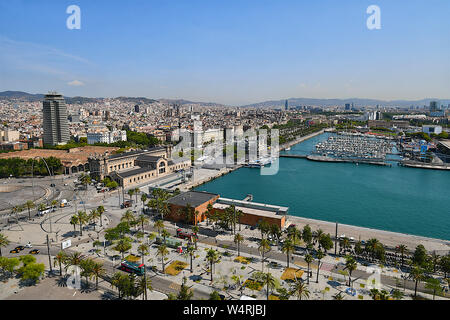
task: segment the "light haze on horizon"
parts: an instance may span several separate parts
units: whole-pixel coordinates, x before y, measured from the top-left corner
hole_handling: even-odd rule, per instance
[[[0,2],[0,91],[15,90],[41,94],[53,89],[67,96],[101,97],[138,96],[222,103],[229,105],[242,105],[271,100],[294,98],[344,99],[353,97],[386,100],[418,100],[426,98],[448,99],[450,95],[450,0],[423,1],[351,0],[340,1],[322,0],[317,1],[285,0],[239,0],[219,1],[193,0],[149,1],[139,0],[124,2],[99,0],[93,1],[17,0]],[[81,30],[66,29],[66,7],[74,4],[81,8]],[[381,9],[381,30],[368,30],[366,26],[367,6],[377,4]]]

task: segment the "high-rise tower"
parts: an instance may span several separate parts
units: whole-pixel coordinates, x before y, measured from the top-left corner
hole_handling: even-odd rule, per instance
[[[64,99],[62,95],[55,92],[49,92],[45,97],[43,104],[43,130],[44,128],[43,143],[54,146],[53,145],[63,144],[67,143],[70,139],[70,135],[68,123],[68,114]]]

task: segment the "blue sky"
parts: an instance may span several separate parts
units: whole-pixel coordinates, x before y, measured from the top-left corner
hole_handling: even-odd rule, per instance
[[[19,90],[34,93],[57,90],[68,96],[80,95],[93,97],[142,96],[153,98],[181,98],[199,101],[212,101],[235,105],[293,97],[332,98],[349,98],[353,97],[387,99],[450,98],[450,0],[398,0],[394,1],[366,0],[307,0],[164,0],[128,1],[0,0],[0,90]],[[81,30],[69,30],[66,26],[66,8],[73,3],[81,8]],[[377,4],[381,10],[381,30],[368,30],[366,26],[367,6]]]

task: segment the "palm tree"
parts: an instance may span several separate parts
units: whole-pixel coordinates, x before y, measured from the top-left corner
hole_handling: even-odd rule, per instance
[[[282,252],[286,254],[287,262],[287,268],[289,268],[290,256],[291,253],[294,252],[295,248],[294,244],[290,241],[292,240],[286,240],[283,244],[282,248]]]
[[[146,244],[142,244],[138,246],[137,250],[139,254],[140,254],[142,259],[141,263],[144,264],[144,256],[148,255],[149,251],[149,246]]]
[[[187,253],[189,254],[190,258],[190,271],[192,274],[193,270],[193,257],[196,250],[196,248],[191,245],[188,245],[187,248]]]
[[[234,241],[237,245],[238,252],[238,256],[240,256],[240,244],[244,241],[244,237],[238,233],[234,236]]]
[[[90,209],[90,213],[88,217],[88,220],[94,223],[94,230],[95,232],[96,222],[96,221],[99,216],[99,215],[96,209],[92,209],[91,211]]]
[[[346,256],[346,260],[344,269],[348,270],[349,276],[349,286],[353,287],[351,280],[351,276],[353,271],[357,269],[357,263],[355,259],[351,256]]]
[[[67,256],[65,252],[63,251],[59,251],[56,255],[54,259],[54,266],[56,267],[57,263],[59,265],[60,271],[60,276],[62,276],[62,265],[67,258]]]
[[[119,296],[119,300],[121,297],[122,288],[121,284],[124,278],[124,277],[128,277],[126,275],[120,272],[116,272],[111,278],[111,287],[116,287],[118,290]]]
[[[420,266],[414,265],[413,264],[411,271],[410,269],[410,274],[409,278],[415,281],[415,290],[414,297],[417,297],[417,287],[419,282],[423,280],[424,276],[424,271]]]
[[[101,205],[97,207],[97,213],[99,214],[100,222],[100,226],[103,227],[102,220],[102,215],[105,211],[105,210],[104,206]]]
[[[321,247],[320,240],[324,235],[324,233],[322,229],[319,229],[313,234],[314,244],[318,243],[319,247],[320,250]]]
[[[271,288],[273,290],[276,286],[276,281],[273,275],[270,273],[257,272],[254,277],[264,285],[266,286],[266,297],[267,301],[269,298],[269,293]]]
[[[81,260],[79,266],[80,266],[82,270],[80,274],[80,276],[84,276],[86,279],[86,286],[88,289],[89,285],[89,278],[92,276],[93,272],[93,267],[95,263],[92,259],[89,258]]]
[[[265,254],[269,252],[271,249],[271,247],[269,241],[266,239],[262,238],[259,245],[258,250],[260,253],[262,257],[262,273],[264,270],[264,266]]]
[[[368,240],[365,246],[367,252],[371,254],[373,260],[374,258],[375,260],[375,255],[376,251],[380,245],[381,243],[376,238],[372,238]]]
[[[306,284],[299,278],[298,279],[296,278],[292,286],[291,293],[292,294],[296,296],[298,300],[302,300],[302,298],[309,298],[310,292]]]
[[[103,276],[106,272],[107,271],[103,268],[103,264],[101,263],[95,262],[93,263],[91,271],[92,271],[92,275],[95,279],[96,283],[96,290],[98,290],[98,281],[99,277]]]
[[[407,251],[407,246],[402,244],[400,245],[396,248],[396,251],[400,253],[401,257],[401,268],[403,268],[404,264],[404,255],[407,254],[408,250]]]
[[[77,223],[78,225],[78,217],[77,215],[73,215],[70,220],[70,224],[72,224],[74,228],[74,235],[75,237],[76,227]]]
[[[155,221],[155,222],[153,226],[158,230],[158,234],[161,236],[161,230],[163,230],[165,226],[164,225],[164,221],[162,220],[159,220]]]
[[[31,219],[31,209],[32,209],[36,206],[34,202],[30,200],[28,200],[25,204],[24,206],[27,208],[29,216],[29,219]]]
[[[193,233],[196,233],[194,234],[197,236],[193,237],[193,239],[195,245],[195,249],[197,249],[197,238],[199,231],[199,227],[196,225],[195,225],[191,228]]]
[[[81,253],[77,252],[73,252],[73,253],[66,256],[66,259],[62,260],[65,265],[66,272],[69,266],[79,266],[84,257]]]
[[[6,247],[8,246],[10,242],[8,238],[4,235],[0,233],[0,258],[2,255],[1,249],[2,247]]]
[[[391,294],[393,298],[397,300],[401,300],[403,297],[404,296],[402,292],[398,289],[394,289],[392,292],[392,294]]]
[[[258,229],[260,230],[261,234],[261,239],[263,239],[265,234],[267,233],[269,229],[269,225],[267,221],[265,220],[260,220],[258,223]]]
[[[313,256],[312,255],[308,253],[309,254],[306,254],[304,259],[307,264],[307,273],[308,271],[307,278],[307,282],[309,286],[310,270],[310,265],[313,260]]]
[[[139,215],[137,219],[136,218],[137,223],[141,225],[141,231],[144,232],[144,225],[147,225],[149,222],[149,218],[143,214],[142,214],[140,215]]]
[[[151,280],[146,278],[146,275],[143,276],[136,279],[136,288],[138,291],[143,293],[143,299],[147,300],[147,290],[148,290],[152,291],[153,289],[151,284]]]
[[[130,201],[132,201],[132,196],[134,195],[135,191],[134,189],[131,189],[127,191],[127,193],[130,197]]]
[[[319,274],[321,265],[320,264],[321,258],[322,260],[325,256],[325,254],[320,250],[319,249],[316,253],[316,257],[318,261],[317,275],[316,279],[316,283],[320,282],[319,281]]]
[[[131,242],[129,238],[125,237],[125,238],[119,240],[114,248],[114,250],[118,251],[121,253],[122,257],[123,260],[124,256],[124,253],[128,251],[132,248]]]
[[[159,212],[161,215],[161,219],[164,219],[164,216],[168,215],[170,213],[170,209],[168,203],[164,200],[160,200],[161,202],[159,206]]]
[[[217,251],[211,248],[207,251],[206,259],[210,264],[211,282],[213,282],[213,268],[214,264],[218,261],[218,256]]]
[[[214,212],[214,211],[213,207],[211,203],[210,202],[207,206],[207,209],[205,213],[207,221],[207,225],[209,225],[211,218]]]
[[[129,208],[128,210],[126,210],[124,214],[123,214],[121,218],[121,222],[126,221],[129,226],[131,222],[135,221],[136,218],[135,217],[133,211],[132,212]]]
[[[82,236],[82,230],[83,226],[87,221],[88,218],[86,212],[81,210],[79,210],[77,215],[78,221],[80,228],[80,236]]]
[[[430,278],[426,280],[426,285],[424,286],[428,289],[434,290],[433,291],[433,300],[435,300],[435,297],[436,293],[441,293],[442,291],[442,287],[439,280],[434,278]]]
[[[144,211],[145,202],[146,202],[148,198],[146,193],[144,193],[141,195],[142,209]]]
[[[157,250],[157,256],[161,256],[162,266],[162,272],[164,273],[165,268],[164,257],[170,252],[167,249],[166,245],[160,245]]]
[[[134,193],[136,197],[136,206],[138,202],[138,194],[140,193],[140,189],[136,187],[134,190]]]
[[[170,234],[167,230],[163,229],[161,233],[161,236],[163,237],[164,245],[166,242],[166,238],[170,237]]]

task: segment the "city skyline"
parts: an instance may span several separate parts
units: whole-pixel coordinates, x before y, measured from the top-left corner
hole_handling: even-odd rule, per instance
[[[445,17],[450,5],[447,1],[437,1],[435,6],[431,7],[420,1],[397,3],[376,1],[381,10],[381,30],[368,30],[366,25],[368,1],[348,1],[345,5],[324,1],[317,4],[294,1],[285,1],[258,6],[252,2],[219,4],[197,1],[189,4],[178,2],[169,6],[161,3],[136,1],[135,5],[125,7],[115,3],[76,1],[81,10],[81,30],[68,30],[66,25],[68,1],[42,1],[37,3],[26,2],[1,3],[0,66],[4,75],[0,81],[0,90],[18,90],[34,92],[46,92],[50,89],[72,96],[102,97],[123,96],[139,96],[197,101],[212,101],[229,105],[243,105],[257,102],[291,97],[332,98],[360,97],[387,100],[405,99],[414,100],[430,97],[446,99],[449,82],[450,63],[448,58],[450,22]],[[410,21],[422,21],[414,24]]]

